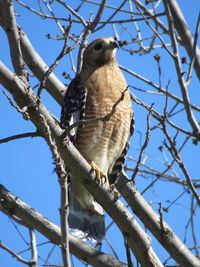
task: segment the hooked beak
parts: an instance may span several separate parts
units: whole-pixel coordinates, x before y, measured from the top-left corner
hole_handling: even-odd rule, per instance
[[[119,48],[119,46],[117,42],[113,42],[112,44],[113,48]]]

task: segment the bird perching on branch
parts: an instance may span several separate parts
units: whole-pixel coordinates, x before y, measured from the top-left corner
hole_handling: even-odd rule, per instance
[[[92,122],[79,125],[71,131],[71,139],[76,147],[85,159],[91,164],[92,168],[96,171],[97,179],[104,177],[108,186],[115,183],[116,179],[120,176],[129,145],[129,141],[133,131],[133,115],[131,101],[126,81],[118,66],[116,55],[116,49],[118,46],[114,39],[110,37],[95,39],[85,50],[83,56],[83,63],[81,72],[71,81],[65,96],[62,108],[61,117],[61,127],[65,129],[76,121],[83,120],[95,120]],[[96,240],[102,240],[105,235],[105,228],[103,208],[99,205],[85,187],[81,184],[72,172],[69,177],[71,182],[70,199],[69,227],[75,231]],[[108,118],[106,119],[98,119],[100,118]]]

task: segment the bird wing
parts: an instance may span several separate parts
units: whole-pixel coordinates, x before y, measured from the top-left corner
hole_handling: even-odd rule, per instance
[[[65,95],[64,100],[62,107],[61,113],[60,124],[61,128],[65,129],[74,123],[82,119],[84,116],[85,103],[87,90],[86,89],[81,83],[79,78],[77,77],[72,80]],[[77,129],[79,127],[74,127],[70,132],[70,136],[73,140],[76,135]]]

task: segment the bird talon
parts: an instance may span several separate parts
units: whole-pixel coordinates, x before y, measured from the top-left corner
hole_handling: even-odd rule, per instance
[[[110,191],[113,193],[114,197],[114,202],[118,200],[118,199],[121,195],[120,194],[117,190],[114,189],[115,185],[116,184],[111,184],[110,186],[109,184]]]
[[[99,184],[101,180],[103,184],[106,183],[106,176],[100,169],[94,161],[91,161],[90,164],[92,168],[93,172],[94,170],[96,174],[95,180],[97,183],[98,184]]]

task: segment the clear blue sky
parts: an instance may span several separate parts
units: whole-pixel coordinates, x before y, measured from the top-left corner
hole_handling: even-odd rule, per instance
[[[0,156],[1,168],[0,183],[53,222],[59,225],[59,187],[56,176],[53,172],[54,164],[49,149],[42,138],[25,139],[18,140],[0,145]],[[43,20],[16,4],[17,22],[27,34],[34,47],[47,64],[52,64],[62,47],[62,41],[48,40],[46,34],[54,36],[60,34],[59,29],[53,21]],[[159,52],[161,58],[163,88],[170,79],[170,91],[180,96],[173,64],[168,59],[164,50],[159,49],[148,55],[143,56],[135,55],[130,57],[128,53],[120,49],[118,53],[118,62],[122,65],[158,84],[158,77],[156,63],[152,56]],[[17,134],[35,131],[34,125],[29,121],[24,121],[22,117],[8,102],[0,86],[0,122],[1,126],[0,139]],[[20,226],[16,229],[8,217],[0,213],[0,239],[8,246],[18,252],[28,247],[25,242],[29,242],[28,231]],[[164,213],[164,218],[179,236],[183,237],[184,229],[180,224],[184,226],[187,222],[190,205],[189,196],[181,200],[168,213]],[[170,183],[159,182],[143,196],[152,203],[156,211],[158,207],[158,201],[162,201],[164,206],[168,205],[166,200],[173,201],[183,189],[173,185],[173,191]],[[134,103],[136,122],[136,129],[131,144],[129,155],[136,158],[145,135],[146,125],[146,113]],[[163,170],[163,159],[158,149],[161,139],[158,131],[154,131],[147,151],[147,163],[152,167]],[[184,150],[182,155],[193,178],[199,178],[199,146],[190,146],[191,142]],[[200,5],[199,0],[185,1],[178,1],[193,34],[194,33]],[[126,261],[125,255],[121,257],[124,253],[123,240],[115,226],[107,233],[122,261]],[[12,70],[6,36],[0,28],[1,50],[0,59]],[[155,103],[155,109],[159,109],[165,99],[159,96],[132,91],[137,97],[149,104]],[[43,92],[42,101],[56,117],[60,116],[60,107],[49,95]],[[22,265],[5,252],[0,249],[0,266],[5,267],[21,267]],[[64,57],[54,73],[65,83],[69,82],[62,77],[62,71],[67,71],[73,77],[73,73],[69,62],[69,58]],[[198,105],[200,97],[199,83],[194,76],[190,89],[192,103]],[[144,90],[153,90],[145,84],[125,73],[128,83]],[[93,34],[91,40],[103,36],[113,36],[112,26],[108,25],[99,32]],[[136,184],[140,192],[152,181],[146,181],[138,175]],[[96,14],[96,6],[89,5],[90,9],[84,7],[81,14],[88,18],[90,13]],[[153,245],[158,255],[165,259],[167,255],[157,242],[153,241]],[[61,264],[60,252],[57,248],[52,255],[52,264]],[[53,245],[39,247],[39,254],[45,257]],[[117,27],[122,40],[128,39],[128,35],[122,27]],[[68,19],[69,14],[62,7],[55,11]],[[181,114],[176,120],[183,127],[189,127],[185,123]],[[113,254],[111,250],[105,241],[104,252]],[[37,238],[39,244],[46,240],[38,233]],[[72,53],[76,64],[77,49]],[[76,0],[71,4],[75,7],[81,2]],[[78,25],[74,25],[74,31],[80,32]],[[106,224],[110,223],[110,218],[106,214]],[[181,171],[175,165],[175,170],[182,175]],[[32,5],[37,7],[37,1],[33,1]],[[118,1],[109,1],[117,5]],[[198,213],[195,220],[200,220]],[[103,19],[108,17],[107,11]],[[20,234],[22,234],[25,240],[21,239]],[[36,86],[36,80],[31,84]],[[200,232],[198,232],[197,240],[199,238]],[[44,262],[40,260],[41,267]],[[182,55],[187,56],[184,51]],[[25,258],[27,254],[22,254]],[[29,4],[30,0],[25,2]]]

